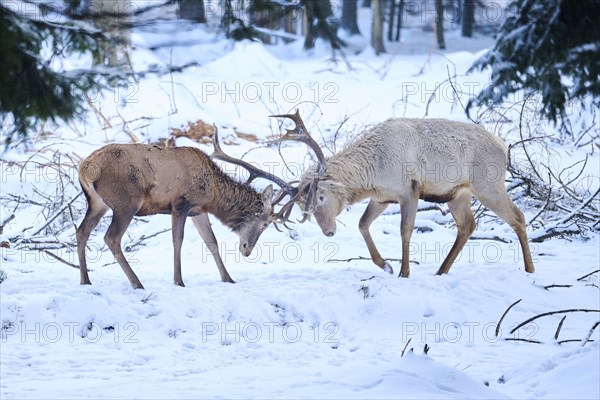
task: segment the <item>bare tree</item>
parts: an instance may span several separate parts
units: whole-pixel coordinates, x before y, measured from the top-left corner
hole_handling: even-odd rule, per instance
[[[388,41],[392,41],[393,39],[393,34],[394,22],[396,10],[396,0],[391,0],[390,2],[389,9],[388,22],[388,26],[387,37]]]
[[[351,35],[361,35],[357,22],[357,16],[358,0],[343,0],[342,11],[341,28],[348,32]]]
[[[436,0],[435,4],[436,14],[436,21],[435,28],[438,46],[439,49],[446,49],[444,37],[443,23],[444,15],[443,0]]]
[[[404,0],[400,0],[399,2],[397,16],[396,35],[395,39],[396,41],[400,41],[400,35],[403,19],[404,8],[405,2]]]
[[[475,0],[463,0],[462,19],[462,36],[467,37],[472,37],[473,33],[474,18]]]
[[[304,48],[309,49],[313,48],[317,38],[321,37],[329,41],[333,49],[339,49],[344,43],[337,37],[336,28],[331,22],[331,17],[333,16],[333,12],[330,0],[304,0],[305,8],[306,33],[305,37]]]
[[[376,55],[386,52],[384,45],[383,36],[383,20],[384,0],[372,0],[372,10],[373,14],[372,23],[372,29],[371,42],[372,46],[375,51]]]
[[[205,23],[207,22],[205,10],[204,0],[178,0],[178,9],[177,14],[179,18],[191,20],[200,23]]]
[[[122,68],[126,70],[130,70],[129,56],[131,48],[131,30],[125,26],[128,19],[128,15],[132,5],[131,0],[91,0],[91,3],[86,3],[92,6],[94,11],[98,12],[102,15],[93,21],[94,25],[105,33],[111,40],[101,42],[101,52],[94,59],[94,63],[97,65]]]

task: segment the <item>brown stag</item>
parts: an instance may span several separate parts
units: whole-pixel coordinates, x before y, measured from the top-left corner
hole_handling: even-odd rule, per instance
[[[238,182],[226,174],[201,150],[189,147],[170,147],[141,144],[109,144],[95,151],[82,161],[79,170],[79,179],[88,203],[87,213],[76,232],[81,284],[90,284],[86,261],[86,244],[92,231],[98,224],[101,218],[111,208],[113,212],[112,220],[104,238],[105,242],[135,289],[144,287],[128,263],[121,249],[121,239],[134,216],[144,216],[158,214],[172,214],[172,236],[174,251],[174,283],[184,287],[181,270],[181,253],[186,217],[190,216],[216,263],[223,282],[234,283],[220,257],[218,245],[207,214],[213,215],[238,235],[240,242],[239,250],[245,257],[250,255],[260,235],[278,217],[273,213],[272,185],[267,186],[261,194],[248,185],[249,181],[258,177],[269,179],[279,185],[284,193],[295,195],[297,190],[284,181],[245,162],[226,155],[221,149],[218,142],[218,132],[215,125],[214,145],[215,151],[211,157],[224,160],[246,168],[250,171],[250,179],[245,183]]]

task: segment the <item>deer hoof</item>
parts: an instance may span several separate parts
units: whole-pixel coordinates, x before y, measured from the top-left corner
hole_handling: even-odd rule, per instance
[[[393,268],[392,268],[391,264],[387,261],[384,262],[383,271],[384,271],[390,274],[394,274]]]

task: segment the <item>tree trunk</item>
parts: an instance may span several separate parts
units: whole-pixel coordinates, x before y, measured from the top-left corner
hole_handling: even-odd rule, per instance
[[[396,0],[391,0],[390,3],[389,9],[388,24],[388,29],[387,36],[389,42],[393,41],[393,32],[395,16],[396,8]]]
[[[443,25],[444,13],[443,4],[442,0],[436,0],[435,4],[436,12],[436,22],[435,29],[437,38],[438,48],[441,49],[446,49],[444,38],[444,30]]]
[[[371,42],[377,56],[378,54],[385,53],[385,49],[383,39],[383,0],[371,0],[372,6],[373,17],[372,22],[372,31]]]
[[[395,40],[398,42],[400,41],[400,37],[402,24],[403,20],[404,3],[404,0],[400,0],[398,10],[397,24],[396,31],[396,36]]]
[[[319,0],[306,0],[304,9],[305,9],[304,13],[305,23],[306,28],[305,35],[304,48],[305,50],[314,48],[314,46],[317,36],[315,25],[315,11],[313,2]]]
[[[248,26],[255,26],[275,31],[277,30],[285,24],[285,15],[280,7],[278,3],[262,0],[253,0],[245,10],[245,11],[249,17]],[[276,44],[279,37],[265,33],[256,33],[256,37],[265,44]],[[244,7],[243,2],[238,6]]]
[[[184,19],[195,21],[199,23],[207,23],[205,11],[204,0],[178,0],[178,9],[177,14],[179,18]]]
[[[323,38],[329,41],[333,49],[337,49],[344,44],[337,36],[337,30],[338,26],[335,26],[330,23],[330,17],[334,14],[329,0],[305,0],[306,33],[304,45],[304,49],[309,49],[313,48],[317,38]]]
[[[463,19],[462,30],[462,36],[467,37],[472,37],[473,33],[474,16],[475,0],[463,0],[463,11],[462,15]]]
[[[128,0],[92,0],[90,4],[96,12],[111,14],[119,14],[119,17],[110,16],[102,16],[93,20],[93,24],[105,34],[109,39],[108,41],[102,40],[100,43],[100,50],[98,56],[93,58],[94,65],[101,65],[111,67],[118,67],[124,70],[130,70],[131,68],[129,55],[131,50],[131,30],[122,25],[129,21],[128,12],[132,3]]]
[[[343,0],[342,16],[341,21],[341,28],[348,32],[348,34],[353,35],[360,35],[360,31],[358,27],[357,20],[357,16],[358,0]]]
[[[299,17],[300,14],[297,12],[293,12],[288,15],[284,16],[284,29],[285,33],[298,34],[298,30],[299,22],[301,23],[301,21]]]

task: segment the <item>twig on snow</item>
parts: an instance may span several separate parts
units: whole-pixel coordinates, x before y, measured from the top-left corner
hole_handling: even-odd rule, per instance
[[[581,281],[596,273],[600,272],[600,269],[598,269],[596,270],[591,272],[577,279],[577,281]]]
[[[404,355],[406,350],[412,339],[413,338],[409,338],[404,347],[401,353],[401,359]]]
[[[584,340],[582,340],[582,342],[581,346],[583,347],[590,339],[592,335],[596,328],[600,325],[600,321],[597,321],[592,327],[586,336]]]
[[[564,322],[567,316],[565,315],[560,321],[558,325],[557,329],[554,336],[555,340],[558,340],[559,335]]]
[[[2,222],[0,225],[0,234],[4,233],[3,232],[4,227],[11,221],[15,218],[15,214],[13,213],[3,221]]]
[[[542,344],[542,342],[537,340],[528,339],[522,338],[505,338],[505,341],[513,341],[531,343],[538,344]]]
[[[512,335],[515,331],[531,322],[542,317],[557,314],[565,313],[584,312],[588,313],[591,312],[595,312],[600,313],[600,309],[567,309],[565,310],[561,310],[548,312],[537,315],[521,323],[511,330],[510,332]]]
[[[566,285],[556,284],[552,284],[550,285],[544,286],[545,291],[546,290],[549,290],[551,288],[569,288],[573,286],[571,285]]]
[[[47,254],[60,262],[65,264],[71,267],[76,269],[80,269],[80,267],[64,259],[53,253],[48,250],[45,249],[41,251],[46,254]]]
[[[500,327],[502,322],[506,316],[509,311],[515,306],[523,300],[521,299],[519,299],[508,307],[502,315],[497,324],[495,332],[495,336],[498,337],[500,331]]]

